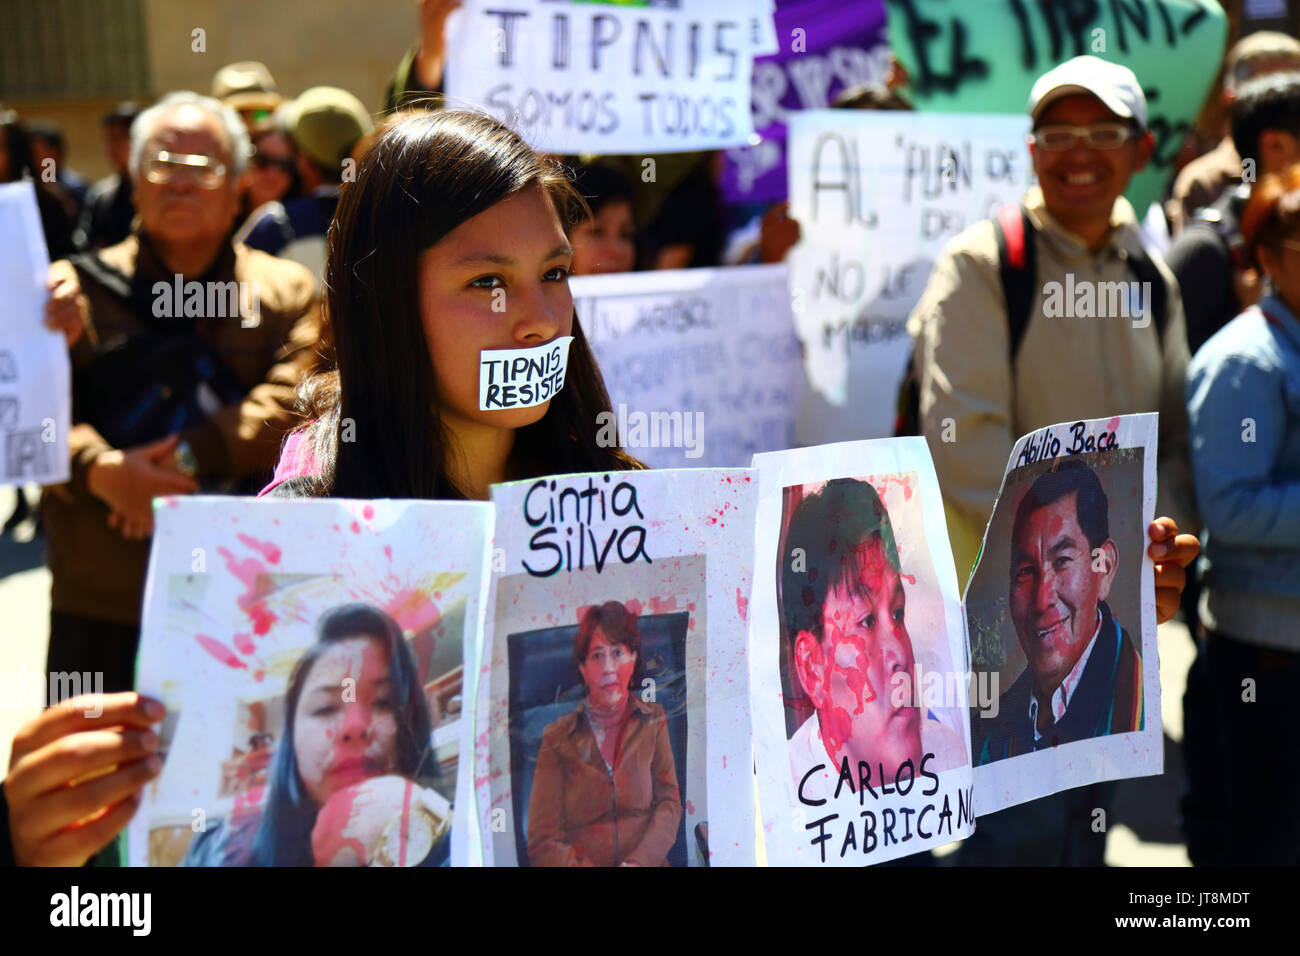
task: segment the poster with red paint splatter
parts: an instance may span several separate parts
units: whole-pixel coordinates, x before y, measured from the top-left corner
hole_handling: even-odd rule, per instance
[[[1058,424],[1022,437],[1013,451],[965,598],[972,669],[980,702],[972,701],[972,752],[975,758],[976,813],[989,813],[1065,789],[1102,781],[1163,772],[1163,753],[1153,563],[1146,553],[1148,525],[1154,515],[1157,415],[1149,414]]]
[[[965,838],[974,828],[964,624],[937,480],[924,438],[904,438],[830,445],[754,456],[760,478],[754,595],[751,622],[751,687],[762,840],[772,865],[859,866],[883,862]]]
[[[477,674],[493,515],[489,503],[259,499],[195,497],[159,499],[146,588],[136,687],[166,702],[171,726],[164,726],[165,764],[128,829],[130,865],[438,865],[471,862],[474,849],[471,778],[473,677]]]
[[[698,469],[579,475],[493,486],[497,532],[476,737],[476,782],[485,864],[498,865],[569,866],[681,866],[753,864],[753,797],[748,714],[747,619],[752,563],[755,485],[749,470]]]

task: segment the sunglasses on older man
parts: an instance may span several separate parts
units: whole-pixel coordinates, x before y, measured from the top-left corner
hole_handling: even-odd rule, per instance
[[[1069,150],[1082,141],[1090,148],[1101,150],[1117,149],[1136,135],[1132,125],[1121,122],[1103,122],[1084,127],[1062,124],[1053,124],[1041,126],[1030,134],[1029,141],[1040,149],[1051,152]]]
[[[200,154],[174,153],[166,150],[162,150],[146,161],[145,172],[148,181],[157,184],[166,184],[181,179],[189,179],[202,189],[217,189],[225,180],[226,166],[215,158]]]

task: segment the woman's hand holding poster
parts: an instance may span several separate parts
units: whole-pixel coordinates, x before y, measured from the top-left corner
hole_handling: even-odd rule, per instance
[[[469,862],[471,814],[452,811],[470,803],[471,782],[460,773],[460,755],[471,747],[471,706],[487,568],[493,509],[487,503],[435,502],[268,501],[203,497],[160,500],[147,582],[137,687],[168,705],[160,749],[167,762],[128,829],[131,865],[434,865]]]
[[[168,705],[161,749],[168,760],[129,830],[133,865],[753,865],[761,849],[773,865],[863,865],[888,861],[970,836],[978,815],[1089,783],[1162,771],[1154,571],[1144,546],[1154,508],[1155,414],[1053,425],[1017,442],[964,601],[960,601],[938,483],[924,438],[885,439],[755,455],[753,469],[695,469],[566,475],[493,486],[491,503],[186,498],[160,502],[146,593],[138,687]]]

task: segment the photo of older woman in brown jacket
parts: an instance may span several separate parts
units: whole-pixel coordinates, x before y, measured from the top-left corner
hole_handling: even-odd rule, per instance
[[[641,638],[634,616],[618,601],[608,601],[584,613],[574,638],[574,659],[586,687],[586,696],[573,712],[554,721],[544,729],[531,791],[527,827],[528,856],[533,866],[663,866],[678,834],[683,812],[664,708],[630,692],[640,652]]]

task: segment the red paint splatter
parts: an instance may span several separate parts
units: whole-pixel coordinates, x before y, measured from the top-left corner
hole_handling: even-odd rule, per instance
[[[437,624],[440,619],[440,610],[425,592],[417,589],[405,589],[392,597],[383,608],[398,624],[403,630],[418,633]]]
[[[232,641],[238,651],[245,655],[249,655],[253,654],[255,649],[250,635],[246,633],[235,633],[233,637]]]
[[[366,505],[363,510],[363,517],[368,521],[373,520],[375,513],[374,507],[371,505]]]
[[[276,615],[266,607],[265,598],[270,589],[270,579],[263,565],[251,558],[239,559],[221,546],[218,550],[225,561],[228,570],[245,585],[246,591],[237,598],[237,605],[251,619],[253,633],[259,636],[263,636],[268,633],[272,625],[277,619]]]
[[[392,561],[392,549],[390,545],[385,545],[383,550],[387,560]]]
[[[228,667],[239,669],[247,669],[246,664],[240,659],[223,643],[207,635],[197,634],[196,641],[214,658]]]
[[[685,807],[688,814],[693,815],[695,814],[695,809],[692,801],[688,799],[685,802]]]
[[[638,617],[642,614],[643,607],[640,601],[636,599],[631,599],[624,604],[628,612],[632,615]]]
[[[270,564],[277,564],[281,559],[282,553],[280,548],[270,541],[260,541],[250,536],[241,533],[237,535],[238,540],[247,547],[260,553]]]
[[[649,600],[651,614],[660,614],[675,610],[677,609],[676,597],[661,598],[657,596],[652,596]]]
[[[350,526],[350,530],[355,534],[359,534],[361,529],[359,524],[360,523],[354,520]]]
[[[903,573],[900,573],[900,577],[904,580],[910,585],[916,585],[916,579],[915,575]]]
[[[738,614],[742,620],[747,620],[747,616],[749,600],[743,596],[741,589],[738,587],[736,590],[736,605]]]

